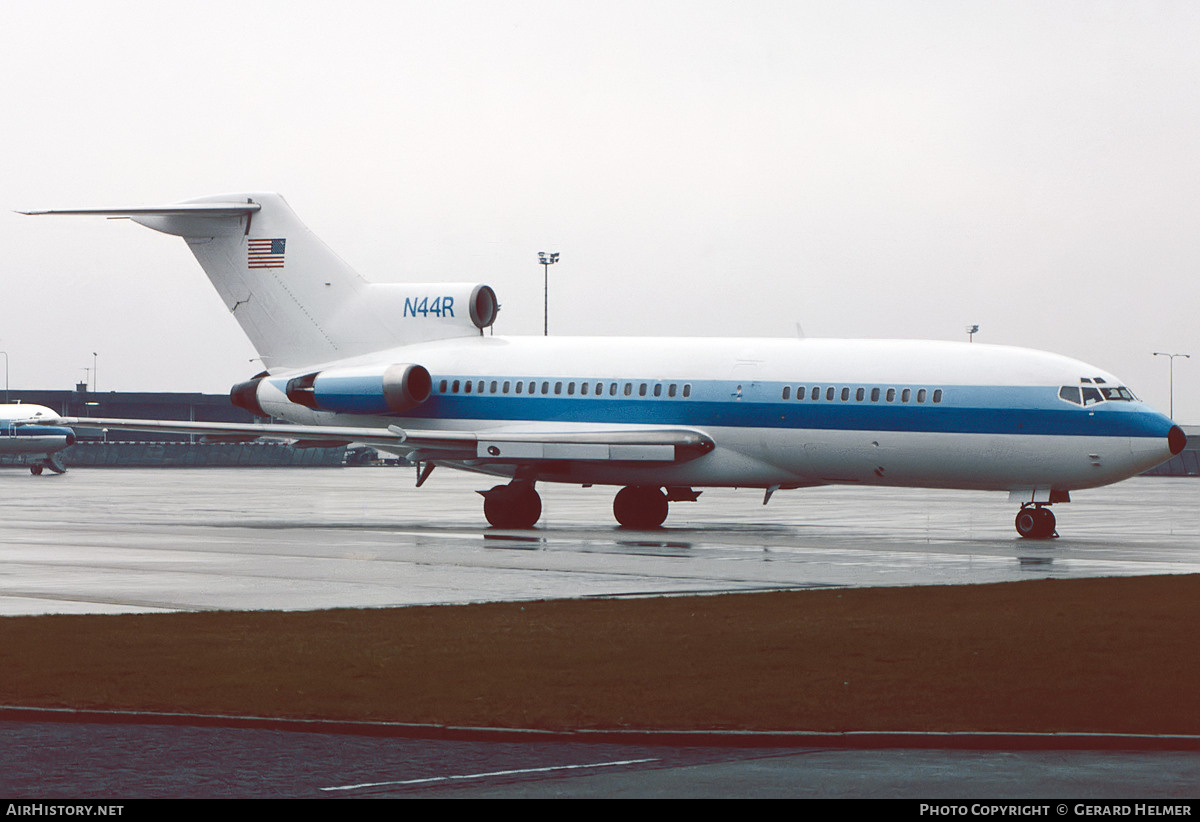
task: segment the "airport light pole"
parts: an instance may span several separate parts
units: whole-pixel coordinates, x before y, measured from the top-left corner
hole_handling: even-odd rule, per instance
[[[9,404],[9,370],[8,353],[5,351],[0,351],[0,354],[3,354],[5,363],[5,404]]]
[[[966,331],[969,337],[969,342],[973,342],[973,335],[979,331],[979,326],[980,325],[976,324],[966,326]]]
[[[544,336],[548,336],[548,269],[550,265],[557,263],[560,254],[556,252],[548,254],[545,252],[538,252],[539,262],[544,268]]]
[[[1170,395],[1169,417],[1174,420],[1173,407],[1173,362],[1176,357],[1190,358],[1190,354],[1157,352],[1154,352],[1154,356],[1165,356],[1169,358],[1170,365],[1169,372],[1169,397]]]

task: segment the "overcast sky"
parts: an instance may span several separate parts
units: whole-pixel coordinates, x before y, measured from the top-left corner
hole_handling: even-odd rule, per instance
[[[542,321],[542,249],[562,254],[551,274],[551,334],[795,336],[892,337],[966,340],[965,325],[979,323],[976,340],[1054,350],[1112,371],[1166,412],[1169,363],[1153,351],[1192,353],[1176,363],[1175,417],[1200,423],[1200,3],[1102,0],[1016,2],[801,0],[340,2],[39,2],[7,5],[0,35],[0,196],[0,339],[14,388],[69,388],[98,362],[98,390],[222,391],[259,370],[253,352],[181,240],[124,221],[17,216],[11,209],[153,204],[230,191],[278,190],[312,229],[370,280],[470,280],[492,284],[503,303],[497,334],[539,334]]]

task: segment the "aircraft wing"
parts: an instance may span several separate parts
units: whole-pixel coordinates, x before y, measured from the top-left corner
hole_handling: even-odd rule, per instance
[[[522,463],[557,460],[683,462],[708,453],[716,446],[710,437],[699,430],[686,428],[635,429],[580,429],[551,431],[495,429],[467,430],[435,429],[408,429],[393,425],[386,428],[368,427],[203,422],[65,417],[55,423],[73,427],[200,435],[216,440],[243,441],[260,437],[293,440],[299,446],[333,447],[358,443],[406,455],[413,460],[467,460],[478,463]]]

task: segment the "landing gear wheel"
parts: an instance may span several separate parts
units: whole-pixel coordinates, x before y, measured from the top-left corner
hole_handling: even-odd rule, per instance
[[[640,529],[648,529],[660,527],[668,515],[669,505],[666,495],[658,487],[642,486],[630,486],[622,489],[615,497],[613,506],[614,514],[618,522],[624,527]]]
[[[43,473],[44,467],[40,464],[35,464],[30,466],[30,470],[32,475],[38,476]]]
[[[489,523],[494,527],[509,529],[531,529],[540,517],[542,508],[540,496],[531,485],[518,485],[510,484],[496,486],[486,492],[481,492],[484,497],[484,513]]]
[[[1022,538],[1033,539],[1046,539],[1055,536],[1056,518],[1050,509],[1043,507],[1024,507],[1018,513],[1015,520],[1015,526],[1018,533]]]

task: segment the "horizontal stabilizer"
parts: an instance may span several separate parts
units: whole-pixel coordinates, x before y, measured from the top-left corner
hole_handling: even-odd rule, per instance
[[[238,217],[259,211],[261,207],[259,203],[245,202],[241,203],[231,202],[227,203],[183,203],[164,206],[146,206],[119,208],[64,209],[21,211],[16,212],[30,216],[49,215],[72,216],[104,216],[112,218],[123,218],[181,216]]]

